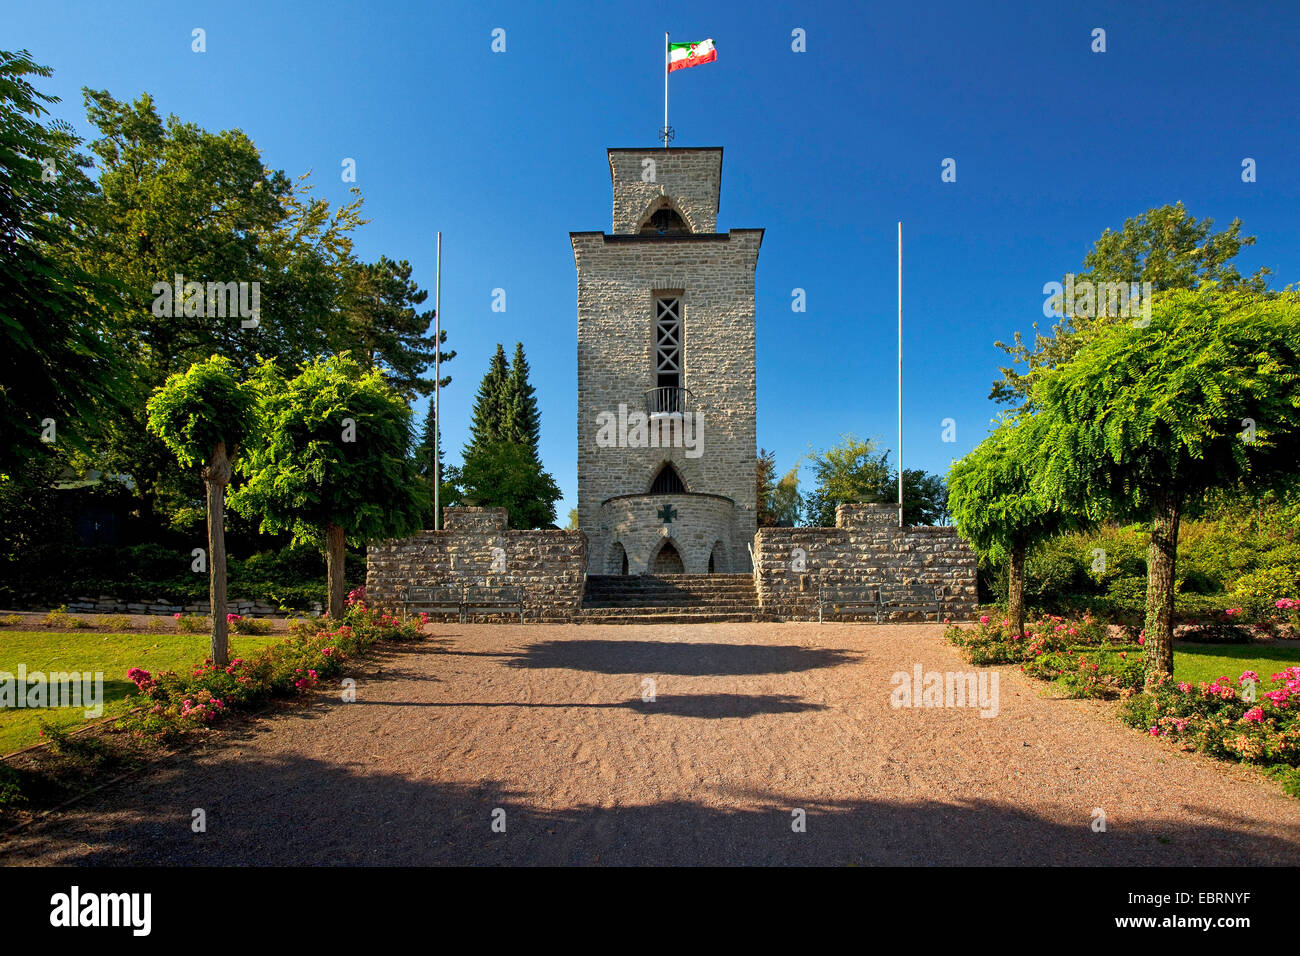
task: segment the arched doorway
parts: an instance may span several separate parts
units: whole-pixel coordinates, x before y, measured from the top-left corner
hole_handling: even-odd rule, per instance
[[[621,542],[615,542],[611,549],[608,563],[607,572],[614,575],[628,575],[628,558],[624,547]]]
[[[730,570],[725,548],[723,543],[720,539],[716,541],[710,554],[708,565],[708,573],[726,573]]]
[[[680,553],[670,539],[665,539],[663,544],[655,556],[651,566],[652,573],[656,575],[685,574],[684,562]]]

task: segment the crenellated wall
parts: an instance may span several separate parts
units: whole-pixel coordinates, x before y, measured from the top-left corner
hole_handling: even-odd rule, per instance
[[[897,506],[890,504],[850,504],[837,507],[836,528],[763,528],[756,533],[754,553],[756,585],[762,610],[785,619],[816,619],[819,584],[876,585],[887,583],[941,585],[945,588],[944,615],[958,620],[971,617],[976,607],[976,555],[952,527],[897,527]],[[892,611],[889,620],[902,620],[910,615]]]
[[[568,619],[576,614],[582,599],[587,552],[586,537],[581,531],[538,530],[532,531],[508,530],[505,508],[444,508],[444,531],[422,531],[409,538],[371,544],[367,554],[367,598],[377,606],[397,607],[403,587],[427,585],[515,585],[524,589],[526,619]]]

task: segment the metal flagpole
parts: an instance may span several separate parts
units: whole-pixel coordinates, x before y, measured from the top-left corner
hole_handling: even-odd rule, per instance
[[[440,505],[440,469],[439,464],[440,442],[440,356],[441,321],[440,295],[441,281],[441,231],[437,235],[435,310],[435,389],[434,412],[434,497],[435,501],[434,530],[438,530],[441,522]]]
[[[902,370],[903,366],[902,349],[902,222],[899,220],[898,227],[898,467],[899,473],[898,496],[898,515],[899,527],[903,528],[903,463],[902,440]]]
[[[664,85],[664,147],[667,148],[668,144],[668,79],[670,59],[669,46],[669,34],[666,30],[665,35]]]

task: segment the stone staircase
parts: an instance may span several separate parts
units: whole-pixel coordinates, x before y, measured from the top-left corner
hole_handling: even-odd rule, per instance
[[[576,619],[576,623],[622,624],[668,623],[752,622],[773,619],[760,610],[753,578],[750,573],[694,575],[687,574],[610,576],[588,575],[580,612]]]

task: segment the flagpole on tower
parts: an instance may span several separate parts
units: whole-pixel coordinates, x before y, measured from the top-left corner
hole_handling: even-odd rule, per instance
[[[434,531],[441,527],[440,498],[440,482],[441,478],[439,464],[440,444],[440,354],[441,320],[440,295],[441,285],[441,232],[437,231],[435,311],[435,385],[434,408],[434,446],[433,463],[434,485]]]
[[[903,464],[902,441],[902,370],[903,366],[902,349],[902,287],[903,283],[902,260],[902,221],[898,225],[898,472],[899,476],[898,491],[898,517],[899,527],[903,528]]]
[[[668,121],[668,79],[670,59],[669,33],[665,30],[664,85],[664,117],[663,128],[661,131],[661,137],[665,148],[667,148],[670,138],[670,131]]]

